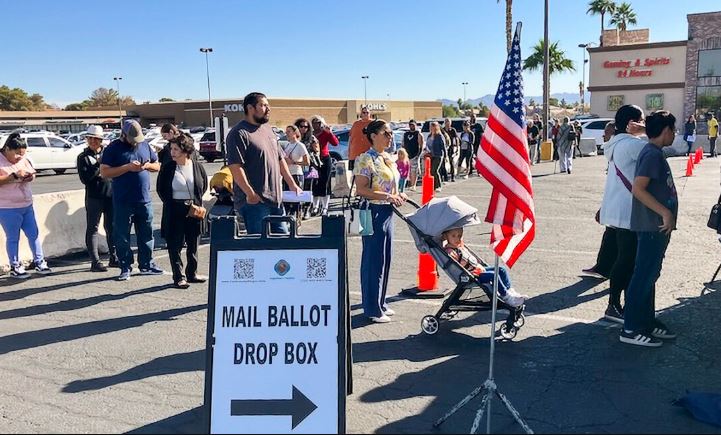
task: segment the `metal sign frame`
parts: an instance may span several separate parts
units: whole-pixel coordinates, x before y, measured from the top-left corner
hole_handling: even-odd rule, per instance
[[[213,370],[213,351],[215,342],[214,335],[218,253],[231,251],[324,249],[338,251],[338,372],[338,412],[337,433],[341,434],[346,433],[346,397],[351,391],[351,363],[352,359],[350,333],[347,263],[347,252],[344,220],[343,216],[323,216],[321,235],[298,235],[295,218],[274,216],[264,219],[263,232],[260,236],[238,236],[237,226],[234,216],[223,216],[211,221],[210,271],[209,276],[207,325],[206,338],[206,358],[204,404],[207,433],[211,433]],[[285,221],[290,225],[290,236],[270,235],[270,222]]]

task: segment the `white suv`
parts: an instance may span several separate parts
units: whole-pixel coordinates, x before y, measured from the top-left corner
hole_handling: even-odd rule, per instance
[[[28,146],[27,151],[27,155],[33,166],[37,171],[48,170],[52,170],[57,174],[63,174],[68,169],[75,169],[77,166],[77,157],[84,149],[84,145],[74,145],[68,141],[53,134],[41,133],[23,133],[20,137],[26,140]],[[4,135],[0,137],[0,148],[4,143],[8,136]]]

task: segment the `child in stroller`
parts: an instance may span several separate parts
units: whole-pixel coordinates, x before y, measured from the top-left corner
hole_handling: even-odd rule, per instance
[[[494,267],[483,265],[479,258],[466,247],[463,241],[463,228],[453,228],[442,233],[442,238],[444,242],[444,249],[449,256],[460,264],[465,269],[478,278],[480,284],[492,284],[494,276]],[[523,305],[528,296],[518,294],[512,286],[509,273],[505,267],[501,266],[499,269],[499,282],[498,291],[499,299],[511,307],[517,308]]]

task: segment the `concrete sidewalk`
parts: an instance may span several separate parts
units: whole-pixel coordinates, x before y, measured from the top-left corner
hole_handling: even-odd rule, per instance
[[[721,392],[721,339],[716,321],[721,313],[721,291],[699,296],[721,259],[719,242],[705,224],[719,191],[719,160],[705,159],[692,178],[682,178],[685,159],[670,159],[680,197],[679,230],[674,233],[657,289],[657,307],[663,320],[680,335],[660,349],[644,349],[618,343],[619,327],[601,320],[607,303],[608,283],[578,276],[581,269],[594,264],[603,229],[592,220],[600,202],[605,176],[605,158],[593,157],[575,160],[573,175],[553,174],[552,162],[533,166],[538,227],[536,240],[512,271],[515,288],[530,295],[527,322],[514,341],[497,345],[496,377],[500,387],[537,433],[721,433],[719,429],[699,423],[670,402],[690,390]],[[82,259],[61,259],[50,262],[57,274],[18,282],[0,276],[0,369],[3,375],[0,400],[0,432],[138,433],[201,432],[207,290],[202,285],[181,291],[170,287],[171,276],[134,277],[127,284],[113,281],[114,274],[92,274]],[[420,318],[437,310],[441,301],[418,301],[397,296],[401,289],[413,284],[417,257],[408,228],[396,219],[395,248],[389,293],[396,315],[392,324],[370,325],[360,311],[359,270],[361,247],[359,238],[349,238],[350,287],[353,310],[354,394],[348,398],[348,431],[355,433],[434,433],[431,424],[486,377],[490,313],[463,314],[443,324],[437,335],[429,337],[420,332]],[[442,195],[457,195],[485,212],[491,189],[484,180],[476,177],[445,185]],[[468,432],[478,403],[478,399],[440,427],[440,433]],[[489,260],[487,225],[466,230],[466,242]],[[513,434],[520,430],[495,401],[493,408],[493,431]],[[201,268],[208,270],[208,245],[201,247]],[[301,232],[318,232],[318,220],[304,223]],[[166,252],[158,249],[156,259],[169,271]]]

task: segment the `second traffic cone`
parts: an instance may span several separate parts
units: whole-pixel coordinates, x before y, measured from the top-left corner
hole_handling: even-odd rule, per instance
[[[437,266],[431,254],[419,254],[418,271],[418,292],[430,291],[438,289],[438,277]],[[431,174],[431,158],[425,158],[425,169],[422,181],[422,204],[424,205],[430,201],[434,195],[434,178]]]
[[[687,175],[684,176],[689,177],[693,176],[694,163],[693,156],[690,155],[687,163],[686,174]]]
[[[694,162],[693,160],[694,165],[700,163],[701,159],[701,156],[699,152],[700,150],[701,152],[701,148],[698,148],[694,154]]]

